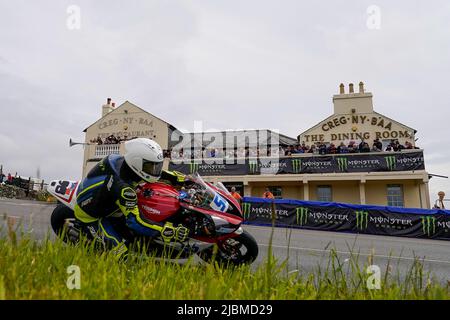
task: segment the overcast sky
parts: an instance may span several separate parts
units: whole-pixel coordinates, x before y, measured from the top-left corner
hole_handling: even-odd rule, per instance
[[[117,105],[128,100],[182,129],[192,130],[194,121],[202,120],[206,129],[271,128],[293,137],[332,114],[332,95],[338,93],[338,84],[365,81],[366,90],[373,93],[375,110],[418,130],[418,146],[425,148],[426,169],[433,174],[450,175],[449,119],[450,111],[450,1],[326,1],[301,3],[297,1],[203,1],[76,1],[12,1],[0,0],[0,106],[1,114],[0,137],[0,161],[5,171],[35,177],[38,166],[45,179],[67,178],[78,179],[81,175],[83,147],[68,148],[68,138],[84,141],[83,129],[101,117],[101,104],[110,96]],[[433,201],[438,190],[443,189],[450,196],[450,180],[433,178],[430,184]],[[71,4],[81,9],[80,29],[72,29],[73,15],[67,11]],[[380,9],[379,29],[373,28],[376,16],[366,11],[373,4]]]

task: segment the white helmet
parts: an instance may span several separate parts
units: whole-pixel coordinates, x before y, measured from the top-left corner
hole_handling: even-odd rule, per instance
[[[163,152],[159,144],[152,140],[147,138],[137,138],[132,140],[126,141],[124,145],[125,151],[124,159],[128,166],[141,178],[148,182],[155,182],[160,178],[163,165]]]

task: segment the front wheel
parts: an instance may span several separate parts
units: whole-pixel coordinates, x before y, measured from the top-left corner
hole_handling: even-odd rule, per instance
[[[75,220],[74,211],[66,206],[60,203],[56,207],[53,211],[51,217],[51,226],[56,235],[62,238],[62,241],[69,242],[70,238],[69,232],[73,232],[72,228],[68,228],[72,223]]]
[[[235,266],[252,263],[257,257],[259,251],[257,243],[253,236],[245,230],[241,234],[236,237],[230,238],[217,243],[218,250],[214,257],[214,247],[209,248],[199,253],[200,258],[207,262],[217,261],[220,265],[235,265]]]

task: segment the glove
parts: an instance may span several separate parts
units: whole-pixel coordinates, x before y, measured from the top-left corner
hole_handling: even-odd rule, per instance
[[[185,227],[181,225],[176,227],[174,227],[172,223],[168,222],[163,226],[163,228],[161,231],[161,235],[164,241],[167,242],[174,240],[178,242],[184,242],[187,238],[189,234],[189,230]]]

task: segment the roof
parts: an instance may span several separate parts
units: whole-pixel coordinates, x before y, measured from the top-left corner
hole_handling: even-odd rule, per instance
[[[198,132],[182,133],[183,139],[178,146],[181,147],[205,147],[228,148],[236,146],[236,145],[253,147],[258,145],[292,145],[297,144],[297,139],[265,129],[251,129],[247,130],[231,130],[208,132]],[[221,136],[218,141],[215,139]],[[228,139],[233,136],[232,140]]]
[[[165,123],[169,126],[169,128],[173,130],[177,130],[177,128],[173,126],[173,125],[162,119],[145,110],[138,106],[134,104],[127,100],[124,102],[116,108],[93,123],[83,130],[83,132],[85,132],[91,127],[98,123],[104,118],[109,115],[113,112],[115,112],[121,108],[126,104],[130,104],[143,112],[148,114]]]

